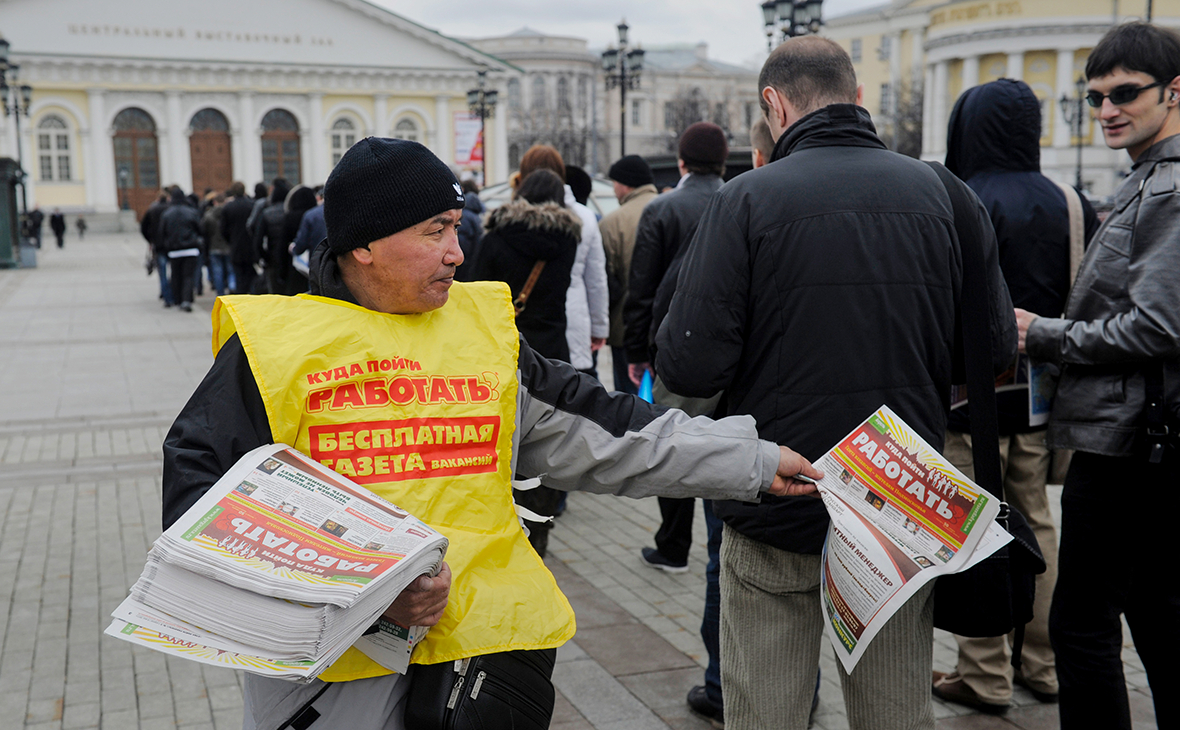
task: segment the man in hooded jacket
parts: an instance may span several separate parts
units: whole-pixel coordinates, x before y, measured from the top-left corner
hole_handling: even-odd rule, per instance
[[[1060,316],[1070,287],[1070,220],[1065,191],[1040,173],[1041,105],[1026,82],[1003,79],[967,90],[956,103],[949,122],[946,166],[976,192],[991,218],[999,245],[999,260],[1014,306]],[[1054,659],[1048,633],[1048,613],[1056,577],[1056,537],[1045,488],[1050,466],[1050,453],[1045,443],[1045,424],[1029,425],[1029,389],[1003,391],[996,394],[1005,500],[1022,513],[1035,533],[1049,568],[1037,578],[1034,617],[1027,627],[1022,652],[1022,672],[1015,676],[1006,637],[976,638],[957,636],[959,659],[956,673],[934,672],[934,695],[996,715],[1008,708],[1014,681],[1029,689],[1039,701],[1055,702],[1058,691]],[[973,475],[968,405],[950,414],[944,456],[969,476]],[[1097,216],[1086,198],[1078,194],[1085,222],[1085,237],[1088,241],[1098,227]]]

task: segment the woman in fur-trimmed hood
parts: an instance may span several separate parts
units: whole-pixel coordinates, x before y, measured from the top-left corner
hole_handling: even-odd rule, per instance
[[[547,170],[537,170],[522,180],[511,202],[491,212],[485,220],[485,234],[479,246],[477,260],[472,263],[471,281],[503,281],[509,285],[514,299],[518,296],[538,261],[546,262],[527,300],[527,304],[516,320],[518,328],[532,347],[543,356],[568,362],[570,357],[566,334],[566,295],[581,233],[581,220],[563,205],[564,185],[556,174]]]

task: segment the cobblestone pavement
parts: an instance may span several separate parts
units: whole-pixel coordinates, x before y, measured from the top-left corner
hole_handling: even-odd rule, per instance
[[[160,531],[160,446],[166,429],[211,363],[209,314],[212,296],[199,297],[194,314],[161,309],[156,281],[143,275],[143,242],[136,236],[110,235],[67,241],[66,250],[42,249],[37,270],[0,271],[0,485],[0,554],[11,556],[0,567],[0,728],[240,729],[242,712],[241,675],[186,662],[101,636],[109,616],[140,571],[147,548]],[[683,704],[687,689],[701,682],[705,653],[698,633],[704,596],[704,524],[698,513],[689,573],[674,576],[646,568],[638,560],[638,549],[650,543],[659,520],[656,502],[574,493],[551,536],[549,565],[578,613],[578,635],[560,651],[554,681],[560,693],[552,727],[564,730],[710,727]],[[935,700],[940,730],[1057,727],[1056,711],[1017,688],[1013,709],[1003,718],[987,717]],[[834,656],[828,647],[822,657],[823,684],[816,728],[847,728]],[[1155,726],[1143,668],[1129,640],[1123,658],[1138,728]],[[935,668],[950,671],[956,657],[953,639],[940,631],[934,645]],[[609,361],[599,367],[609,377]]]

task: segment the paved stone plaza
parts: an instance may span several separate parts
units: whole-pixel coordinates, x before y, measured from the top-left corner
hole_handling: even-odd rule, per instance
[[[71,234],[64,250],[42,249],[38,269],[0,272],[0,554],[8,557],[0,565],[0,728],[101,728],[108,730],[175,728],[234,730],[242,726],[241,678],[233,672],[177,660],[101,636],[110,614],[141,570],[147,548],[160,531],[160,444],[169,425],[211,363],[209,314],[213,300],[207,291],[191,314],[161,308],[157,280],[144,275],[144,242],[136,235],[96,236],[80,242]],[[704,650],[698,632],[704,597],[704,526],[699,514],[689,573],[673,576],[645,568],[638,560],[639,548],[649,544],[659,521],[656,501],[574,494],[551,536],[550,566],[578,613],[578,635],[560,653],[554,680],[560,693],[553,728],[614,730],[710,727],[687,710],[683,696],[703,677]],[[1057,728],[1057,710],[1017,688],[1014,707],[1004,718],[985,717],[935,700],[940,729]],[[818,729],[846,728],[834,655],[825,646]],[[1155,727],[1149,688],[1128,636],[1124,665],[1137,727]],[[952,638],[939,631],[934,648],[935,668],[950,671],[956,655]],[[599,367],[609,377],[609,362]]]

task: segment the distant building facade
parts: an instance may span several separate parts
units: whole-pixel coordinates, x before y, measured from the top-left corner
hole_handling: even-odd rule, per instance
[[[865,102],[883,139],[896,149],[939,161],[945,156],[947,125],[955,101],[965,89],[1004,77],[1026,81],[1042,103],[1042,170],[1054,180],[1074,182],[1078,141],[1058,102],[1063,95],[1076,99],[1076,81],[1082,74],[1090,51],[1112,24],[1138,18],[1145,12],[1144,0],[959,0],[947,3],[936,0],[903,0],[828,19],[822,33],[838,42],[850,53],[860,81],[865,85]],[[1130,166],[1125,152],[1108,149],[1086,106],[1081,138],[1085,189],[1095,196],[1109,196]],[[1154,21],[1174,27],[1180,25],[1180,0],[1154,0]]]
[[[650,156],[674,153],[680,132],[695,121],[713,121],[730,133],[731,146],[748,146],[748,130],[758,112],[757,71],[709,59],[706,43],[645,48],[645,66],[637,89],[627,91],[625,115],[621,115],[619,89],[606,90],[600,49],[590,49],[585,39],[546,35],[527,27],[505,36],[467,40],[470,44],[519,68],[522,73],[505,81],[506,97],[502,96],[496,113],[506,115],[509,168],[516,169],[521,154],[535,143],[553,144],[568,162],[602,173],[620,156],[620,125],[626,124],[627,153]]]
[[[470,166],[471,128],[465,96],[480,68],[487,68],[492,85],[501,85],[509,64],[361,0],[317,0],[294,7],[279,0],[211,0],[201,4],[124,0],[116,4],[76,0],[8,0],[0,17],[0,34],[11,43],[11,61],[21,64],[19,82],[34,86],[31,119],[21,119],[21,139],[29,202],[79,213],[113,214],[123,204],[141,214],[163,185],[177,184],[186,190],[223,189],[235,178],[248,185],[277,176],[308,184],[322,183],[347,148],[366,135],[394,136],[423,142],[448,163]],[[486,149],[490,179],[504,180],[508,172],[504,127],[489,120]],[[18,156],[14,118],[0,116],[0,156]]]

